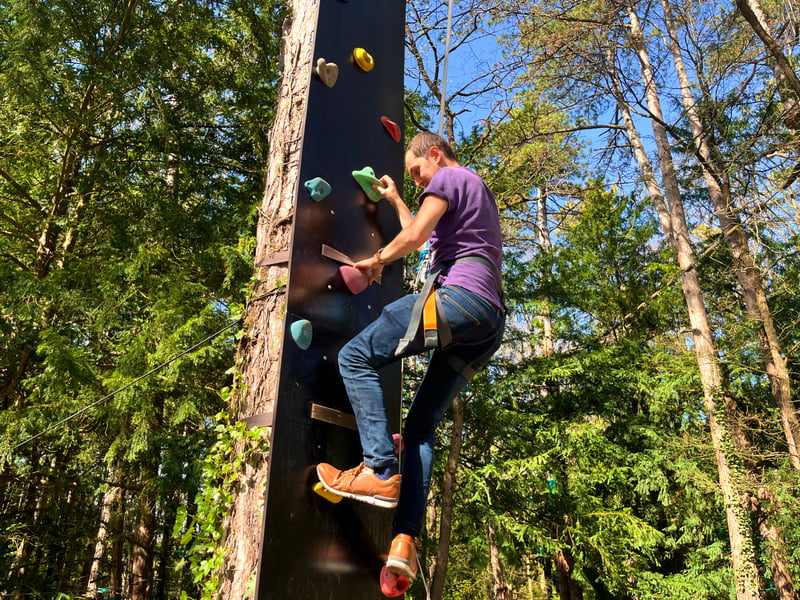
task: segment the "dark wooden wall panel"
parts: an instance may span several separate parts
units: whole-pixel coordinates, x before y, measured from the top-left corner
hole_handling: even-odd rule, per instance
[[[370,165],[378,176],[387,173],[402,182],[404,147],[390,137],[380,120],[383,115],[403,125],[404,0],[321,0],[314,57],[337,63],[340,75],[331,89],[313,75],[310,85],[291,251],[279,393],[275,401],[262,551],[257,584],[258,599],[353,600],[382,598],[376,578],[390,540],[391,511],[347,500],[333,505],[311,492],[315,464],[323,461],[348,468],[361,462],[361,447],[355,430],[310,418],[312,403],[352,414],[338,371],[337,356],[342,346],[402,293],[402,267],[399,262],[384,270],[383,285],[374,284],[359,295],[350,294],[338,273],[339,263],[319,254],[324,243],[357,260],[370,255],[396,235],[399,225],[394,211],[384,200],[375,203],[368,199],[350,173]],[[400,364],[381,373],[396,432],[400,426]],[[301,318],[311,322],[314,334],[309,349],[301,350],[291,338],[290,325]],[[331,195],[315,203],[302,184],[319,176],[332,184]],[[351,60],[355,47],[365,48],[374,58],[374,70],[364,73]]]

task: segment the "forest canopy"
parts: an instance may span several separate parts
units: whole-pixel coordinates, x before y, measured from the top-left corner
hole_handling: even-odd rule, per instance
[[[496,195],[504,226],[506,299],[510,314],[504,344],[489,368],[472,382],[443,425],[423,549],[423,575],[408,595],[449,599],[792,599],[800,585],[800,431],[797,413],[800,274],[797,201],[800,80],[796,73],[800,5],[794,1],[717,3],[668,0],[565,2],[454,2],[447,87],[442,85],[448,2],[407,1],[405,132],[441,127],[463,163],[481,174]],[[251,452],[265,451],[257,433],[235,423],[230,405],[240,316],[252,292],[257,209],[262,199],[278,88],[282,34],[294,2],[219,0],[98,2],[10,0],[0,7],[0,598],[214,598],[225,559],[223,516],[236,491],[232,451],[243,438]],[[412,391],[422,366],[409,364],[403,384]]]

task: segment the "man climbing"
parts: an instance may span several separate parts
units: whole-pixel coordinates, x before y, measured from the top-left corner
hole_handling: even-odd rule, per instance
[[[363,463],[344,472],[324,462],[316,468],[321,483],[331,492],[382,507],[397,507],[386,569],[413,580],[417,571],[415,540],[421,531],[433,464],[435,429],[450,404],[476,372],[485,367],[501,343],[505,319],[502,297],[501,268],[502,246],[498,212],[492,192],[474,172],[459,165],[451,146],[440,136],[424,131],[412,139],[405,155],[405,166],[417,186],[423,188],[416,217],[404,203],[391,176],[381,177],[382,186],[375,186],[397,212],[403,230],[373,256],[354,265],[367,273],[372,283],[386,265],[405,256],[429,241],[432,256],[431,275],[420,293],[406,296],[386,306],[379,317],[348,343],[339,354],[339,368],[356,417],[363,453]],[[388,364],[408,356],[421,354],[432,349],[429,365],[407,413],[403,434],[405,451],[403,475],[399,474],[398,463],[378,371]]]

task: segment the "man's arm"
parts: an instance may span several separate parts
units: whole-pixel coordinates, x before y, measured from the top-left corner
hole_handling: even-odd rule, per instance
[[[431,194],[425,198],[415,218],[406,208],[409,217],[400,232],[382,250],[371,257],[356,263],[355,267],[368,273],[370,277],[370,283],[379,275],[384,265],[403,257],[422,246],[427,241],[441,217],[446,213],[449,207],[448,202],[439,196]],[[404,220],[401,215],[401,225]],[[399,202],[405,206],[400,198]],[[398,216],[402,212],[398,210]]]
[[[384,197],[397,212],[400,222],[403,229],[413,221],[414,217],[404,202],[393,179],[389,175],[385,175],[380,179],[384,186],[375,185],[373,188],[382,194]]]

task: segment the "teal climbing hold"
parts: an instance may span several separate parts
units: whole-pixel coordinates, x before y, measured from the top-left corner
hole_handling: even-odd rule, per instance
[[[291,333],[292,337],[298,346],[299,347],[304,350],[308,349],[312,340],[312,328],[311,324],[308,320],[302,319],[291,324]]]
[[[352,174],[363,190],[370,199],[375,202],[380,201],[383,197],[380,193],[371,186],[378,185],[383,187],[383,183],[377,178],[376,179],[374,171],[371,167],[367,166],[362,169],[353,171]]]
[[[320,177],[316,177],[307,181],[306,181],[304,185],[306,189],[311,196],[313,200],[319,202],[329,195],[331,191],[331,187],[329,183]]]

